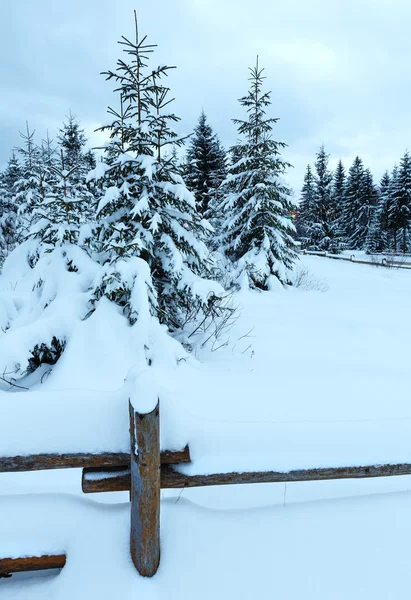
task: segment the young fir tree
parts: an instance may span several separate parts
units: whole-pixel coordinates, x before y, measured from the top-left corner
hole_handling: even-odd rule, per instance
[[[48,183],[47,172],[42,160],[42,154],[40,149],[35,142],[34,135],[36,131],[30,131],[26,122],[26,133],[20,133],[23,140],[23,146],[17,149],[21,156],[21,163],[20,176],[14,186],[15,193],[14,197],[17,209],[16,238],[20,242],[27,238],[34,219],[33,212],[34,207],[39,205],[44,199],[47,192]]]
[[[274,276],[284,284],[289,280],[288,274],[296,258],[295,246],[293,236],[295,229],[287,216],[291,211],[290,190],[281,178],[289,165],[281,158],[280,150],[287,145],[272,138],[272,129],[278,118],[266,118],[266,109],[271,103],[270,96],[271,92],[262,93],[263,71],[259,67],[257,58],[256,66],[250,69],[250,91],[238,101],[245,108],[247,115],[246,120],[232,120],[238,127],[238,132],[242,138],[231,151],[235,160],[229,169],[229,174],[223,185],[225,196],[220,206],[220,212],[225,216],[221,225],[221,247],[225,254],[235,265],[238,277],[245,278],[248,286],[268,289],[270,276]]]
[[[0,262],[1,264],[17,243],[17,206],[15,201],[16,185],[21,178],[21,167],[14,151],[8,162],[6,168],[0,178]]]
[[[108,184],[98,206],[98,237],[101,259],[106,266],[95,290],[96,301],[103,295],[121,306],[132,324],[138,319],[143,289],[150,300],[151,311],[172,331],[179,330],[195,311],[209,311],[215,299],[214,290],[221,289],[217,284],[202,279],[207,273],[208,252],[203,240],[209,226],[197,213],[194,197],[188,190],[178,171],[172,152],[173,147],[183,145],[183,139],[179,138],[172,127],[179,119],[170,109],[169,89],[163,82],[171,67],[161,66],[154,68],[149,65],[149,57],[156,46],[147,43],[146,37],[140,38],[136,19],[135,42],[123,37],[121,42],[129,60],[119,60],[117,70],[106,73],[108,80],[114,80],[121,96],[120,110],[108,109],[114,121],[103,129],[109,131],[110,141],[107,151],[107,165],[97,165],[97,171],[104,169]],[[137,300],[137,288],[141,292]]]
[[[11,199],[15,193],[15,187],[17,182],[21,177],[21,166],[19,162],[15,152],[13,151],[11,156],[8,162],[5,170],[3,176],[3,184],[7,193]]]
[[[300,201],[295,222],[296,232],[303,249],[312,249],[312,235],[313,215],[315,196],[315,182],[313,173],[310,165],[307,165],[303,186],[301,192]]]
[[[59,132],[58,139],[59,144],[63,157],[65,170],[70,171],[75,168],[75,177],[79,180],[83,174],[85,170],[87,170],[84,154],[84,148],[87,141],[84,130],[80,128],[80,124],[77,118],[70,111],[62,127]]]
[[[29,234],[40,242],[38,256],[44,253],[51,252],[57,247],[61,247],[67,244],[79,245],[83,246],[82,226],[87,223],[88,209],[92,200],[91,195],[86,186],[75,174],[82,166],[75,166],[68,170],[65,165],[63,152],[61,151],[60,164],[50,164],[48,170],[53,177],[53,181],[41,202],[33,207],[33,223]]]
[[[6,181],[6,177],[5,172],[0,172],[0,265],[2,265],[6,257],[13,248],[15,243],[15,223],[16,215],[13,204],[12,199],[8,192],[8,185]]]
[[[397,231],[400,236],[400,246],[403,253],[407,252],[408,246],[408,236],[411,206],[411,158],[407,150],[400,162],[400,166],[398,170],[398,175],[393,181],[392,196],[392,200],[390,208],[390,219],[391,225],[396,233],[395,237],[397,242]]]
[[[226,176],[226,160],[225,153],[220,143],[218,138],[207,121],[206,116],[203,110],[199,118],[198,124],[194,130],[194,134],[191,138],[186,157],[185,179],[187,186],[193,193],[196,199],[197,209],[202,215],[209,215],[210,203],[214,203],[220,186]]]

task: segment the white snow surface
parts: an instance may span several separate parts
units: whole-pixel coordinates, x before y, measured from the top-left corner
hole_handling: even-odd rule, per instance
[[[1,393],[0,455],[58,451],[128,451],[128,397],[137,408],[149,409],[159,396],[162,448],[177,449],[189,443],[193,463],[179,467],[186,473],[199,473],[411,462],[411,407],[408,399],[411,322],[407,318],[411,288],[411,273],[306,256],[300,262],[310,273],[310,289],[277,287],[268,293],[241,291],[236,298],[242,313],[229,335],[228,345],[215,352],[199,351],[196,357],[185,355],[173,340],[164,344],[161,328],[150,336],[153,352],[150,372],[135,365],[135,331],[107,301],[91,318],[76,325],[61,359],[43,384],[37,383],[30,392]],[[0,474],[0,556],[65,551],[69,560],[59,576],[0,579],[1,599],[130,598],[280,598],[285,599],[408,598],[411,477],[368,480],[221,487],[162,492],[161,563],[157,575],[149,581],[138,576],[129,557],[129,508],[127,494],[103,494],[80,498],[80,471]]]

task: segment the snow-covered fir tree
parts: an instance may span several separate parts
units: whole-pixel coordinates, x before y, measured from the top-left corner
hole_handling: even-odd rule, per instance
[[[390,176],[386,171],[380,182],[377,200],[367,235],[365,245],[365,249],[368,253],[381,252],[389,249],[389,217],[390,197],[389,193],[390,185]]]
[[[15,191],[16,183],[21,179],[21,167],[14,151],[4,171],[0,173],[0,266],[17,243],[17,235],[16,231],[17,225],[17,207],[15,201]]]
[[[378,239],[380,230],[377,207],[378,209],[378,191],[373,181],[373,177],[370,170],[366,169],[364,173],[364,200],[362,206],[362,210],[360,213],[360,219],[366,228],[364,242],[361,248],[372,254],[377,250]]]
[[[332,215],[334,234],[338,239],[340,244],[342,244],[343,238],[343,233],[344,229],[342,220],[345,189],[346,183],[346,178],[345,169],[341,159],[340,159],[334,172],[332,188]]]
[[[315,192],[313,216],[313,226],[312,233],[317,249],[333,252],[338,252],[340,249],[340,240],[338,236],[339,228],[339,217],[334,207],[333,188],[333,175],[328,166],[329,160],[329,156],[322,145],[316,156],[315,167]]]
[[[399,245],[403,253],[407,252],[408,246],[408,240],[409,226],[411,214],[411,158],[407,150],[400,162],[397,176],[392,179],[391,193],[390,220],[391,226],[395,232],[395,250],[397,250],[397,233],[399,236]]]
[[[94,202],[101,190],[96,184],[96,182],[87,182],[87,174],[96,167],[96,160],[92,149],[86,150],[87,139],[84,129],[81,128],[78,118],[70,112],[59,131],[58,139],[59,145],[58,149],[64,163],[64,170],[70,173],[70,179],[69,183],[71,187],[78,187],[77,191],[74,195],[80,196],[84,195],[84,188],[87,187],[90,194],[88,203],[83,206],[85,213],[84,220],[90,222],[94,220],[95,212]]]
[[[47,170],[43,162],[41,148],[35,143],[35,131],[30,131],[28,124],[26,122],[26,133],[19,132],[23,140],[23,144],[18,150],[21,157],[21,162],[20,177],[16,182],[14,188],[15,190],[14,199],[17,209],[17,214],[16,235],[18,241],[22,241],[27,238],[34,219],[33,212],[35,206],[39,206],[44,199],[47,192],[48,183]]]
[[[221,249],[234,264],[237,278],[249,286],[267,289],[270,285],[271,275],[283,283],[289,282],[289,272],[296,258],[295,246],[293,236],[295,229],[287,216],[291,211],[290,190],[282,178],[289,164],[282,159],[280,151],[287,144],[273,140],[272,129],[278,118],[266,118],[266,109],[271,103],[270,92],[262,92],[262,86],[265,78],[257,60],[256,66],[250,69],[250,91],[238,101],[245,109],[247,116],[245,120],[233,119],[238,128],[238,133],[242,137],[232,149],[232,154],[235,159],[229,170],[228,176],[223,185],[225,196],[219,208],[224,217],[221,226]]]
[[[313,173],[310,165],[307,165],[300,197],[300,203],[297,211],[297,215],[295,221],[296,232],[303,249],[312,249],[312,234],[313,216],[315,197],[315,182]]]
[[[185,180],[188,188],[194,193],[197,204],[197,210],[204,215],[212,216],[213,209],[210,211],[210,203],[216,205],[216,200],[220,186],[226,176],[226,156],[218,138],[207,121],[204,111],[200,115],[198,123],[194,130],[194,134],[191,138],[186,157]]]
[[[389,248],[396,252],[398,248],[398,229],[396,220],[392,208],[394,194],[396,193],[398,183],[399,169],[397,164],[395,164],[391,173],[389,187],[387,191],[387,196],[389,200],[388,209],[388,223],[390,235],[390,244]]]
[[[76,177],[80,178],[82,174],[82,170],[86,168],[84,157],[84,150],[87,139],[84,130],[80,128],[80,124],[76,116],[71,113],[70,111],[60,130],[57,138],[63,157],[65,170],[70,171],[75,168]]]
[[[366,248],[366,242],[369,229],[373,220],[374,211],[377,201],[377,192],[373,182],[372,174],[368,169],[364,169],[362,160],[357,155],[349,171],[343,209],[343,214],[345,229],[345,237],[347,248],[362,250]]]
[[[391,246],[390,217],[390,208],[391,202],[390,189],[391,179],[387,170],[381,178],[379,189],[379,197],[375,213],[378,221],[378,234],[376,247],[377,251],[383,251],[388,250]]]
[[[209,226],[197,212],[195,199],[178,173],[172,150],[183,143],[172,128],[179,119],[170,109],[169,88],[163,83],[171,67],[161,66],[154,68],[149,65],[149,57],[155,47],[138,34],[137,19],[135,42],[124,38],[121,43],[128,58],[119,60],[117,69],[106,73],[108,79],[114,81],[120,94],[120,110],[108,109],[113,121],[104,128],[110,135],[106,163],[97,164],[96,177],[103,172],[107,182],[104,194],[98,203],[98,244],[104,268],[95,288],[96,301],[104,295],[121,306],[131,323],[137,322],[143,296],[148,297],[152,312],[172,331],[180,330],[196,311],[211,311],[221,289],[219,285],[204,278],[208,276],[208,251],[203,241]]]
[[[60,165],[49,165],[49,171],[53,179],[40,203],[33,208],[33,222],[29,234],[41,242],[41,252],[51,252],[54,248],[69,244],[81,245],[84,241],[81,229],[83,225],[86,225],[90,207],[93,199],[85,184],[75,175],[80,166],[73,166],[69,171],[66,167],[64,155],[61,151]]]

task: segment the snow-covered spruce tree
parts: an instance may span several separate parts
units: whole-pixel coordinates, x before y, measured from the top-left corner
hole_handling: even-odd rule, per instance
[[[333,176],[332,195],[332,214],[334,234],[338,239],[341,246],[342,246],[344,233],[343,212],[344,197],[346,182],[346,175],[344,166],[340,158]]]
[[[381,252],[390,249],[391,245],[390,218],[390,203],[391,205],[390,191],[391,179],[387,170],[381,178],[379,189],[379,197],[375,213],[375,217],[378,222],[378,228],[376,236],[376,251]]]
[[[53,177],[53,184],[47,192],[41,202],[33,208],[33,222],[29,234],[39,240],[41,249],[38,254],[50,252],[55,248],[67,244],[82,245],[83,239],[81,232],[82,225],[86,225],[89,208],[92,202],[92,197],[85,184],[76,176],[76,172],[81,166],[73,166],[69,171],[66,167],[63,152],[61,152],[60,165],[49,165],[48,169]]]
[[[47,191],[47,177],[42,158],[41,150],[35,142],[35,131],[30,131],[28,124],[26,122],[26,133],[19,132],[23,140],[23,146],[18,149],[21,159],[20,177],[16,182],[14,186],[15,191],[14,198],[17,209],[16,235],[19,242],[27,238],[31,226],[33,222],[33,208],[41,203],[44,198]]]
[[[21,178],[20,165],[14,151],[8,162],[5,170],[0,175],[0,266],[4,261],[6,256],[10,253],[17,243],[16,223],[17,217],[17,209],[15,201],[15,188],[16,182]]]
[[[408,238],[409,226],[411,215],[411,158],[407,150],[399,163],[398,176],[394,182],[395,186],[392,195],[392,200],[390,208],[390,219],[392,227],[400,234],[400,245],[402,253],[406,253],[408,248]]]
[[[359,226],[362,226],[364,231],[360,236],[364,241],[361,247],[369,253],[373,252],[376,250],[374,238],[375,238],[375,227],[378,226],[378,221],[376,221],[376,211],[378,200],[378,191],[373,181],[373,177],[370,170],[367,168],[364,172],[364,192],[363,201],[359,216]]]
[[[332,252],[338,252],[341,248],[340,240],[338,236],[339,230],[339,216],[335,210],[333,194],[333,173],[328,169],[329,156],[322,145],[316,156],[315,169],[315,194],[313,212],[313,223],[312,230],[313,242],[318,250],[326,250]]]
[[[387,171],[382,177],[377,194],[377,200],[367,235],[365,247],[367,253],[382,252],[388,249],[390,244],[389,217],[390,198],[389,194],[390,186],[390,177]]]
[[[297,235],[303,249],[311,249],[312,235],[313,213],[315,197],[314,176],[310,165],[307,165],[304,181],[300,197],[300,203],[297,211],[297,215],[295,220],[295,224]]]
[[[395,164],[391,174],[389,187],[387,193],[389,200],[388,210],[388,214],[390,237],[390,249],[396,252],[398,248],[398,226],[393,209],[393,198],[397,191],[399,175],[399,169],[397,164]]]
[[[154,68],[149,65],[149,56],[156,46],[146,43],[146,37],[140,38],[136,21],[135,42],[123,37],[121,42],[129,60],[119,59],[117,69],[106,73],[107,79],[115,81],[121,99],[119,112],[109,107],[108,113],[114,118],[110,125],[102,128],[110,133],[106,164],[97,164],[96,177],[103,171],[107,183],[105,191],[98,204],[98,242],[100,246],[100,259],[105,266],[95,288],[95,301],[104,296],[120,305],[131,323],[137,322],[143,296],[149,299],[151,310],[171,332],[179,331],[196,312],[211,312],[216,302],[216,294],[222,291],[219,285],[203,278],[208,274],[208,252],[203,240],[209,227],[196,210],[195,199],[176,170],[172,148],[184,144],[171,127],[179,118],[170,111],[169,89],[163,82],[171,67],[161,66]]]
[[[64,167],[68,172],[75,168],[76,178],[80,178],[84,169],[86,168],[84,157],[84,148],[87,141],[84,130],[80,128],[80,124],[76,116],[71,113],[70,111],[59,132],[58,138],[59,146],[63,156],[64,163]]]
[[[210,202],[215,202],[218,190],[226,175],[226,164],[225,153],[220,143],[218,138],[207,121],[204,111],[200,115],[198,123],[194,130],[194,134],[191,138],[186,157],[185,178],[187,186],[193,193],[196,199],[197,205],[197,209],[201,214],[205,215],[209,214]]]
[[[95,208],[94,204],[101,189],[97,188],[95,182],[87,182],[87,174],[96,167],[96,162],[94,154],[92,150],[85,150],[87,140],[84,129],[81,128],[79,120],[70,112],[59,131],[58,140],[59,144],[58,149],[64,161],[64,169],[70,173],[70,184],[73,188],[77,186],[78,190],[77,195],[83,195],[86,186],[90,194],[90,202],[82,207],[87,212],[84,216],[85,220],[90,222],[94,219],[95,213]]]
[[[271,103],[270,96],[271,92],[262,93],[263,69],[259,69],[258,58],[256,66],[250,69],[250,91],[238,101],[246,109],[247,120],[233,119],[238,128],[238,132],[242,138],[231,150],[235,160],[229,169],[228,177],[223,184],[224,198],[220,205],[220,211],[224,216],[221,226],[220,244],[222,250],[234,265],[237,280],[246,285],[263,289],[268,289],[270,285],[270,277],[273,276],[283,283],[289,282],[289,273],[296,258],[295,244],[293,239],[294,227],[287,216],[292,209],[290,199],[290,190],[282,178],[289,164],[282,159],[280,151],[287,144],[273,140],[272,129],[278,118],[266,118],[266,109]]]
[[[345,227],[346,244],[349,249],[363,250],[367,248],[367,237],[373,218],[375,208],[377,201],[377,192],[373,183],[373,179],[369,169],[365,169],[361,160],[357,155],[349,171],[343,209],[343,215]]]
[[[30,217],[23,240],[6,259],[3,269],[4,281],[16,282],[17,288],[23,299],[18,310],[7,310],[2,313],[4,333],[0,338],[0,368],[21,377],[33,372],[43,365],[54,365],[60,357],[77,323],[90,312],[90,300],[92,285],[99,267],[90,257],[82,232],[85,210],[90,195],[85,185],[81,185],[73,176],[74,168],[69,171],[65,168],[64,159],[62,154],[59,165],[54,159],[38,163],[33,173],[33,187],[29,188],[30,198]]]

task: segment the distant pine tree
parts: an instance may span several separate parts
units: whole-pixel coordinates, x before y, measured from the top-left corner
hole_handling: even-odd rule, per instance
[[[84,149],[87,139],[84,130],[80,128],[80,124],[76,116],[70,112],[59,131],[58,140],[63,157],[65,168],[68,171],[75,169],[77,179],[80,179],[82,175],[89,165],[90,157],[85,159]]]
[[[401,237],[401,249],[403,253],[407,252],[408,246],[408,239],[411,205],[411,158],[407,150],[402,158],[400,162],[400,166],[398,172],[398,176],[394,182],[392,197],[392,202],[390,208],[390,218],[391,224],[395,231],[400,233]]]
[[[343,212],[344,199],[346,180],[345,168],[341,160],[339,160],[338,164],[333,176],[332,193],[332,216],[334,235],[339,241],[339,245],[342,245],[344,235]]]
[[[4,171],[1,175],[0,186],[0,227],[1,231],[0,254],[0,262],[4,261],[6,257],[17,244],[17,206],[15,196],[17,183],[21,178],[21,166],[14,151],[11,156]]]
[[[14,203],[14,184],[19,178],[19,165],[14,152],[4,172],[0,172],[0,267],[16,244],[16,207]]]
[[[378,200],[378,193],[373,181],[373,177],[369,169],[364,170],[364,194],[362,206],[359,216],[359,226],[363,228],[358,235],[362,242],[361,248],[367,251],[368,253],[375,252],[376,248],[375,241],[376,232],[374,228],[379,227],[376,217],[376,212]]]
[[[43,163],[41,150],[35,142],[35,131],[30,131],[28,124],[26,122],[26,133],[19,133],[23,140],[23,146],[18,149],[21,159],[21,166],[19,179],[15,182],[14,189],[14,199],[17,209],[16,237],[19,242],[23,241],[27,237],[34,218],[33,213],[34,207],[39,205],[43,201],[48,190],[48,183],[47,172]]]
[[[258,59],[256,66],[250,69],[251,75],[249,79],[251,83],[249,93],[238,101],[247,111],[247,120],[233,120],[238,126],[238,132],[243,138],[231,150],[234,159],[223,187],[225,196],[220,205],[219,211],[224,217],[221,227],[221,248],[226,255],[235,265],[237,277],[252,287],[267,289],[271,275],[283,283],[287,282],[296,257],[295,246],[293,238],[294,226],[286,216],[291,212],[290,190],[282,178],[289,164],[281,158],[280,151],[287,144],[275,141],[272,137],[272,129],[278,118],[266,118],[266,107],[271,104],[270,92],[262,93],[263,70],[259,68]]]
[[[339,252],[341,248],[339,225],[339,217],[333,193],[333,175],[328,166],[329,157],[323,145],[316,156],[314,175],[308,166],[301,194],[302,200],[297,221],[299,228],[304,230],[303,246],[310,250],[325,250],[331,252]]]
[[[390,198],[389,196],[390,180],[391,179],[387,171],[382,177],[379,188],[374,213],[372,218],[367,236],[365,248],[367,252],[371,253],[378,252],[383,252],[389,248],[389,214]]]
[[[3,176],[3,185],[4,185],[8,195],[11,197],[15,194],[15,187],[17,182],[21,177],[21,166],[14,150],[8,162],[5,170]]]
[[[398,224],[396,218],[395,212],[393,210],[393,202],[394,196],[397,192],[398,183],[399,175],[399,170],[397,165],[394,165],[391,175],[389,187],[387,193],[389,199],[388,212],[389,228],[391,235],[391,242],[390,249],[396,252],[398,248]]]
[[[349,170],[345,194],[343,210],[343,217],[345,228],[345,236],[346,244],[349,249],[356,249],[363,250],[365,247],[366,239],[370,222],[370,216],[367,198],[367,180],[362,160],[357,156]]]
[[[312,228],[314,221],[315,186],[314,176],[310,166],[308,164],[304,178],[304,183],[301,191],[299,208],[297,210],[297,215],[295,220],[295,224],[298,238],[300,241],[303,249],[312,249],[312,243],[313,239],[312,232]]]
[[[213,131],[207,120],[204,110],[199,117],[198,125],[194,128],[194,135],[192,136],[186,158],[185,180],[188,188],[194,193],[197,205],[197,210],[204,215],[209,212],[210,202],[214,202],[218,190],[226,175],[225,154],[217,136]]]
[[[314,233],[318,249],[333,252],[339,252],[339,242],[335,237],[336,231],[334,218],[332,189],[333,179],[333,175],[328,166],[329,156],[326,152],[323,144],[317,154],[315,165],[315,216]]]

